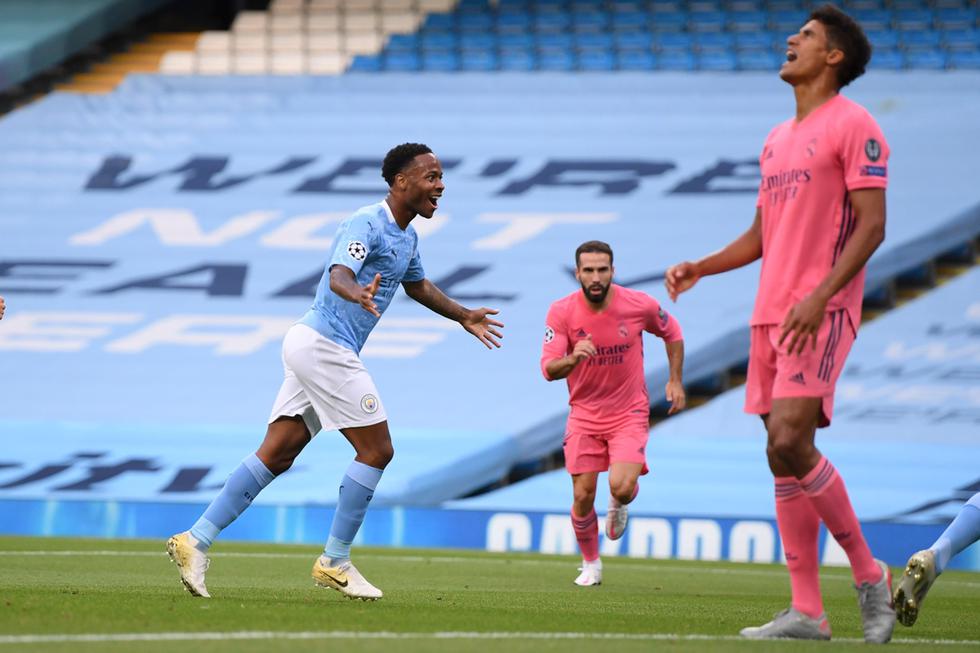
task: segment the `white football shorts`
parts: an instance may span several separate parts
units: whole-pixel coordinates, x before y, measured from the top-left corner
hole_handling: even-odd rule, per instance
[[[282,416],[301,416],[312,436],[322,429],[331,430],[372,425],[388,420],[372,378],[357,355],[351,350],[332,341],[307,325],[295,324],[286,332],[282,347],[282,355],[285,377],[275,401],[269,420],[270,424]]]

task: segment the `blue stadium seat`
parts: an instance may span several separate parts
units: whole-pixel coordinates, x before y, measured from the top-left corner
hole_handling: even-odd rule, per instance
[[[460,14],[467,13],[484,13],[490,11],[489,0],[459,0],[456,9]]]
[[[944,47],[951,51],[971,51],[980,50],[980,29],[968,29],[964,30],[953,30],[945,32],[941,34],[941,41]]]
[[[608,33],[582,33],[574,35],[575,46],[581,50],[588,49],[610,49],[614,47],[615,41],[613,35]]]
[[[735,45],[735,39],[733,34],[723,32],[719,33],[708,32],[693,35],[694,46],[701,52],[712,51],[724,51],[729,52],[733,50]]]
[[[740,11],[729,14],[728,28],[734,32],[750,32],[763,31],[768,28],[769,16],[767,12],[761,11]]]
[[[497,7],[500,12],[510,11],[521,12],[526,12],[530,10],[533,0],[498,0]]]
[[[432,33],[426,32],[421,35],[420,40],[420,48],[428,50],[451,50],[457,48],[459,44],[459,38],[455,33],[447,32],[436,32]]]
[[[375,73],[383,69],[381,57],[377,55],[356,55],[348,68],[348,72],[368,72]]]
[[[903,53],[897,50],[883,50],[879,51],[874,51],[869,66],[870,69],[891,70],[899,70],[905,68],[905,58]]]
[[[773,71],[778,70],[783,60],[783,58],[768,50],[744,50],[736,52],[736,58],[739,70],[756,71]]]
[[[496,23],[494,16],[489,13],[467,13],[460,15],[458,22],[458,29],[463,32],[485,32],[494,28]]]
[[[653,36],[647,31],[639,32],[617,32],[613,34],[614,43],[616,47],[622,50],[629,49],[636,49],[651,50],[653,43]]]
[[[580,52],[578,56],[578,69],[584,71],[608,71],[615,70],[617,62],[612,50],[591,49]]]
[[[692,12],[689,16],[688,29],[693,32],[719,32],[724,30],[728,20],[728,13],[721,11],[707,11],[703,12]]]
[[[532,20],[532,26],[534,30],[540,33],[565,33],[571,28],[571,18],[569,14],[561,12],[559,13],[545,13],[536,15]]]
[[[610,16],[607,12],[592,11],[588,12],[577,12],[572,14],[572,23],[574,31],[583,33],[590,32],[603,32],[607,30],[610,24]]]
[[[907,9],[895,12],[894,23],[897,28],[908,31],[915,30],[928,30],[933,27],[934,19],[933,12],[929,9]]]
[[[611,26],[614,31],[627,31],[646,30],[648,26],[650,18],[646,12],[622,12],[618,13],[613,13],[611,17]]]
[[[456,14],[450,13],[446,14],[434,13],[427,16],[423,25],[426,30],[430,28],[445,31],[450,31],[456,29]]]
[[[562,12],[566,9],[566,4],[565,0],[537,0],[535,6],[538,13],[553,13]]]
[[[931,70],[941,70],[946,68],[947,58],[946,53],[941,50],[936,49],[934,50],[920,50],[908,52],[906,56],[906,61],[909,68]]]
[[[421,59],[417,54],[411,53],[392,53],[385,56],[384,61],[384,70],[397,72],[416,71],[421,68]]]
[[[459,43],[460,49],[464,51],[471,50],[494,49],[498,43],[498,37],[492,33],[473,33],[463,35]]]
[[[901,45],[904,49],[911,51],[918,50],[930,50],[939,48],[941,41],[941,36],[939,32],[930,30],[926,31],[916,31],[898,32]]]
[[[707,71],[732,71],[737,69],[738,65],[737,59],[733,53],[721,51],[711,51],[700,54],[698,58],[698,66],[700,70]]]
[[[649,50],[643,49],[623,49],[618,52],[617,59],[617,65],[620,70],[639,71],[653,70],[656,66],[656,58]]]
[[[501,49],[532,49],[535,45],[535,37],[527,33],[507,33],[501,34],[497,37],[498,44]]]
[[[614,14],[623,13],[642,13],[646,11],[646,6],[644,2],[634,1],[626,0],[628,1],[614,2],[609,7],[609,11]]]
[[[770,25],[772,30],[782,33],[795,33],[801,28],[808,18],[810,13],[798,10],[786,10],[772,11],[770,17]]]
[[[574,40],[572,35],[568,33],[541,33],[536,36],[535,45],[541,51],[570,50],[574,45]]]
[[[764,11],[764,2],[761,0],[730,0],[723,5],[729,12],[747,12]]]
[[[501,50],[499,57],[499,68],[503,71],[531,71],[537,69],[537,56],[530,50]]]
[[[874,49],[893,49],[899,47],[900,43],[898,33],[893,30],[867,30],[866,33]]]
[[[767,31],[759,31],[757,32],[751,32],[737,33],[734,35],[736,48],[741,49],[773,49],[776,44],[781,48],[785,46],[785,38],[781,35],[777,37],[774,33]]]
[[[874,10],[863,10],[854,12],[854,17],[862,26],[866,30],[886,30],[892,28],[892,12],[886,9],[878,9]]]
[[[688,15],[682,12],[657,14],[652,17],[652,21],[649,25],[651,30],[657,32],[679,32],[685,30],[688,22]]]
[[[464,50],[461,55],[459,61],[461,70],[466,71],[493,71],[497,69],[499,64],[497,55],[491,50]]]
[[[938,9],[959,9],[966,8],[972,5],[973,0],[934,0],[933,5]]]
[[[978,15],[976,6],[970,8],[947,8],[937,10],[935,23],[938,28],[945,30],[971,29],[978,25]]]
[[[722,3],[718,0],[688,0],[687,5],[687,9],[692,12],[718,12],[723,11]]]
[[[450,72],[459,70],[460,66],[459,56],[452,52],[438,51],[433,52],[423,52],[422,57],[422,68],[427,71]]]
[[[387,49],[404,50],[414,50],[418,48],[420,40],[418,34],[394,34],[390,36],[387,45]]]
[[[577,13],[582,13],[602,11],[604,8],[605,0],[570,0],[570,1],[567,7],[570,12]]]
[[[654,49],[663,52],[691,52],[693,45],[693,39],[692,35],[685,33],[664,33],[660,34],[656,34],[654,38]]]
[[[974,51],[970,52],[954,52],[950,53],[948,63],[951,68],[957,69],[980,70],[980,51]]]
[[[655,14],[670,13],[675,13],[685,11],[687,8],[687,2],[680,0],[652,0],[649,4],[650,11]]]
[[[677,71],[692,71],[696,70],[696,59],[690,51],[684,50],[682,51],[673,51],[665,52],[657,57],[657,68],[660,70]]]
[[[497,29],[501,34],[515,32],[527,32],[531,27],[532,23],[530,14],[526,12],[520,12],[502,11],[497,16]]]
[[[928,0],[890,0],[890,7],[896,12],[912,10],[928,9]]]
[[[865,10],[875,10],[884,8],[884,0],[848,0],[844,3],[844,7],[850,12]]]
[[[575,69],[577,64],[575,56],[570,51],[556,50],[542,52],[538,58],[538,69],[544,71],[571,71]]]

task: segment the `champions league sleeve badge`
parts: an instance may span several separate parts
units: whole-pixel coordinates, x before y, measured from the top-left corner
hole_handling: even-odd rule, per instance
[[[351,258],[358,261],[363,261],[366,257],[368,251],[365,245],[359,241],[350,241],[347,247],[347,251]]]

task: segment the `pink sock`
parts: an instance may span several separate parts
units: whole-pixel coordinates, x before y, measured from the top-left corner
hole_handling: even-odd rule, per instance
[[[591,562],[599,558],[598,529],[596,512],[593,508],[588,515],[584,517],[575,516],[574,509],[571,513],[571,519],[575,533],[576,538],[580,547],[584,560]]]
[[[795,477],[775,477],[776,516],[791,582],[792,606],[797,610],[813,618],[819,617],[824,611],[819,585],[818,568],[818,539],[820,518]]]
[[[859,585],[864,582],[877,583],[881,578],[883,573],[875,561],[866,543],[849,499],[843,480],[828,459],[822,457],[815,467],[799,481],[803,490],[829,531],[845,551],[850,562],[855,583]]]

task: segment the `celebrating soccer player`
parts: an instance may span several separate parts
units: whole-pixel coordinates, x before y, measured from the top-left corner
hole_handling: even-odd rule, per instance
[[[418,215],[431,219],[444,191],[442,164],[426,145],[407,142],[388,151],[381,170],[390,190],[383,202],[359,209],[338,228],[335,247],[318,287],[312,308],[286,334],[283,344],[284,380],[274,404],[263,444],[231,473],[222,490],[190,530],[170,537],[166,548],[179,569],[182,582],[192,595],[209,597],[204,578],[209,562],[206,553],[216,536],[249,506],[260,491],[292,465],[294,459],[321,429],[341,431],[357,453],[341,482],[339,498],[324,553],[315,561],[312,574],[317,585],[336,589],[348,597],[369,600],[381,598],[382,592],[366,580],[350,562],[350,548],[393,450],[384,405],[358,353],[401,284],[408,296],[433,311],[460,324],[488,348],[498,347],[503,324],[489,317],[498,311],[486,308],[468,310],[450,299],[425,277],[417,247],[419,237],[410,223]]]
[[[894,600],[899,622],[906,626],[912,626],[915,622],[926,595],[932,585],[945,568],[950,559],[980,539],[980,493],[975,493],[963,506],[955,518],[931,547],[913,554],[908,561],[904,572],[895,589]]]
[[[895,622],[888,567],[871,556],[838,470],[815,447],[816,428],[830,425],[835,385],[860,323],[865,264],[884,238],[888,147],[877,124],[864,108],[839,94],[840,89],[861,75],[870,57],[870,45],[860,26],[834,6],[825,5],[815,10],[799,32],[790,36],[779,76],[794,88],[797,115],[771,130],[760,156],[762,177],[754,222],[748,230],[724,248],[697,261],[677,264],[666,272],[666,287],[673,300],[704,276],[725,272],[762,258],[760,281],[752,319],[745,411],[761,415],[768,434],[767,455],[775,486],[776,515],[791,582],[793,604],[767,624],[740,631],[747,638],[829,639],[831,631],[824,611],[818,580],[818,529],[821,519],[847,554],[858,593],[865,641],[889,642]]]
[[[649,434],[649,399],[644,377],[642,335],[645,330],[664,339],[669,366],[669,378],[665,390],[671,414],[684,408],[686,399],[682,383],[683,343],[680,325],[649,295],[614,284],[613,252],[607,243],[589,240],[576,249],[576,277],[582,288],[553,303],[547,314],[541,368],[546,380],[567,379],[570,410],[563,447],[566,467],[573,479],[572,525],[584,559],[580,575],[573,581],[580,586],[601,585],[602,569],[598,543],[598,523],[594,505],[598,473],[609,470],[610,499],[605,528],[608,539],[621,538],[627,525],[628,506],[639,492],[638,477],[647,472],[645,449]]]

